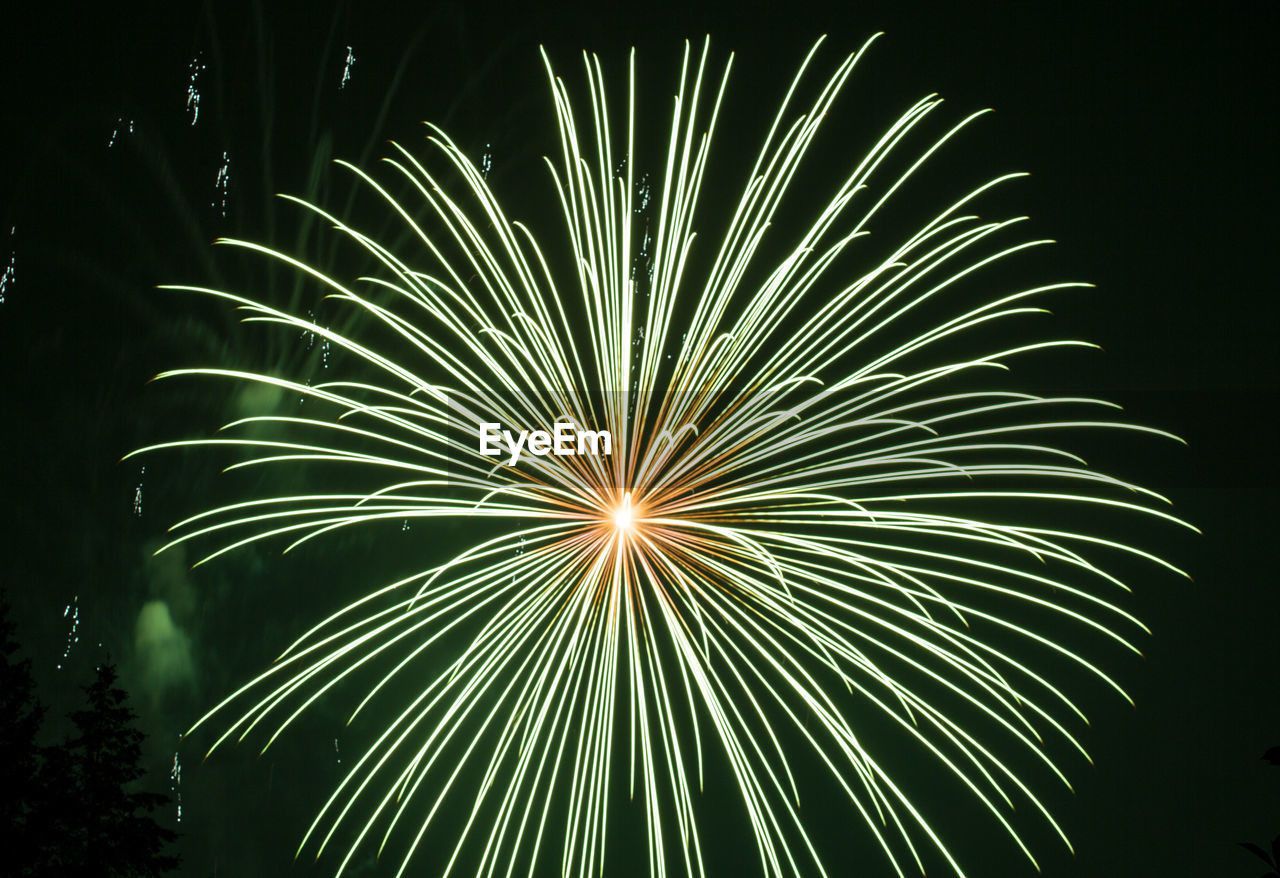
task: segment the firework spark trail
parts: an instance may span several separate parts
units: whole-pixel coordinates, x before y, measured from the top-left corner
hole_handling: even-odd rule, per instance
[[[189,75],[186,94],[186,109],[191,113],[191,126],[196,125],[198,121],[201,101],[201,93],[199,87],[199,77],[205,70],[207,66],[202,60],[199,53],[191,61],[188,66]]]
[[[182,770],[180,755],[179,751],[175,751],[170,771],[170,791],[174,796],[176,803],[176,822],[180,824],[182,821],[182,794],[181,790]]]
[[[77,595],[73,596],[73,601],[64,608],[63,618],[69,621],[64,650],[56,666],[57,670],[62,670],[63,664],[67,662],[73,647],[79,642],[80,612]]]
[[[6,301],[7,292],[16,282],[16,268],[17,256],[14,241],[16,234],[16,226],[11,226],[9,235],[10,241],[10,251],[3,272],[0,272],[0,305]]]
[[[1142,624],[1109,597],[1127,588],[1091,558],[1099,551],[1170,565],[1143,549],[1023,514],[1033,507],[1140,515],[1179,525],[1158,494],[1099,472],[1047,440],[1062,431],[1103,429],[1169,435],[1082,412],[1116,407],[1095,399],[1041,397],[982,384],[1010,360],[1085,342],[1031,341],[953,357],[974,332],[1042,312],[1038,298],[1087,284],[1046,284],[947,312],[947,293],[1043,240],[997,245],[1019,221],[984,222],[969,212],[977,198],[1021,174],[1005,174],[968,192],[854,277],[837,277],[881,210],[977,113],[952,126],[896,173],[893,164],[941,103],[934,95],[915,103],[878,139],[773,265],[761,267],[794,179],[870,41],[839,64],[807,107],[799,97],[818,45],[804,59],[766,135],[705,276],[693,277],[694,228],[733,56],[716,77],[708,49],[685,52],[660,177],[636,176],[636,66],[630,61],[623,144],[615,144],[602,65],[584,54],[590,114],[585,122],[543,54],[558,126],[558,160],[546,159],[570,248],[572,276],[558,282],[533,230],[508,218],[488,184],[489,152],[475,165],[440,128],[429,128],[434,164],[397,145],[386,166],[421,205],[410,206],[370,173],[340,161],[402,221],[420,247],[394,252],[323,208],[291,198],[363,249],[377,268],[354,286],[260,243],[222,241],[288,265],[396,340],[396,351],[241,295],[197,286],[171,287],[224,299],[252,321],[280,325],[343,351],[375,376],[319,383],[229,369],[181,369],[159,376],[205,376],[272,386],[309,400],[308,417],[266,414],[233,421],[219,438],[173,441],[145,448],[216,447],[243,454],[230,467],[345,463],[378,479],[371,490],[270,496],[213,509],[179,522],[171,544],[213,537],[219,545],[198,563],[264,539],[285,538],[287,549],[354,524],[466,518],[484,531],[447,561],[368,594],[319,623],[195,725],[242,706],[210,751],[265,724],[267,748],[316,700],[364,678],[352,720],[397,680],[426,679],[346,773],[301,842],[320,853],[347,831],[340,874],[363,844],[405,838],[400,874],[445,813],[462,817],[445,869],[512,874],[558,856],[562,873],[598,874],[604,866],[619,766],[644,812],[650,873],[706,874],[699,824],[706,755],[721,752],[733,777],[765,875],[826,871],[802,819],[795,757],[822,763],[899,876],[937,855],[963,875],[941,835],[873,753],[854,719],[866,705],[934,760],[1036,864],[1011,815],[1020,799],[1067,839],[1018,766],[1026,755],[1065,785],[1043,731],[1084,753],[1063,717],[1085,715],[1045,671],[1047,660],[1067,662],[1124,694],[1100,666],[1035,627],[1057,619],[1130,650]],[[477,427],[487,423],[602,425],[617,443],[610,457],[534,457],[506,467],[476,449]],[[930,328],[903,333],[911,318],[942,308]]]
[[[225,219],[227,214],[229,199],[230,173],[230,160],[228,151],[224,150],[222,156],[222,163],[217,172],[215,180],[215,197],[210,206],[219,211],[221,217]]]
[[[339,86],[340,91],[344,89],[350,80],[352,69],[356,61],[353,46],[348,45],[346,48],[346,57],[343,66],[343,70]]]
[[[121,116],[117,116],[116,123],[111,133],[107,147],[109,149],[113,147],[122,134],[134,134],[134,121]]]
[[[135,517],[141,517],[143,512],[143,495],[144,479],[146,471],[146,467],[142,466],[139,471],[138,482],[135,487],[132,502],[132,511]]]

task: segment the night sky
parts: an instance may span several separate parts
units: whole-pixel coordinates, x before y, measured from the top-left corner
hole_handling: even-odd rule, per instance
[[[1097,342],[1104,350],[1030,367],[1018,378],[1041,390],[1088,393],[1122,404],[1130,420],[1168,430],[1187,441],[1090,445],[1089,461],[1172,498],[1175,512],[1204,532],[1137,528],[1131,538],[1190,573],[1191,582],[1149,566],[1125,571],[1134,593],[1125,606],[1153,629],[1140,659],[1115,650],[1096,656],[1135,699],[1135,709],[1098,684],[1074,689],[1091,722],[1080,734],[1095,763],[1061,754],[1075,794],[1041,785],[1076,854],[1028,821],[1028,836],[1047,876],[1256,876],[1262,868],[1235,842],[1267,843],[1280,829],[1280,772],[1259,757],[1280,739],[1280,594],[1275,572],[1278,288],[1274,281],[1277,127],[1274,31],[1255,4],[763,4],[603,7],[528,4],[513,14],[484,3],[357,4],[321,2],[288,6],[158,4],[148,12],[66,6],[5,23],[0,56],[0,401],[0,478],[5,500],[0,575],[56,733],[96,662],[116,661],[145,731],[152,787],[182,795],[160,818],[181,832],[182,875],[331,875],[336,859],[291,861],[299,839],[366,730],[341,728],[345,704],[321,704],[262,758],[253,743],[200,762],[212,731],[179,743],[179,733],[325,614],[408,567],[430,565],[462,530],[345,536],[295,557],[257,548],[194,570],[182,553],[150,557],[168,526],[219,501],[244,495],[201,453],[119,458],[144,444],[207,434],[251,402],[222,385],[147,383],[162,369],[228,363],[270,368],[315,361],[301,339],[247,333],[222,306],[155,289],[162,283],[263,283],[264,275],[209,246],[220,234],[301,245],[318,260],[341,261],[274,193],[317,194],[340,206],[351,184],[327,159],[372,165],[394,140],[413,146],[429,119],[491,165],[490,182],[514,215],[544,226],[548,241],[561,232],[541,156],[557,147],[538,45],[578,84],[578,51],[597,50],[612,85],[622,87],[628,47],[637,46],[643,101],[664,130],[683,40],[711,35],[713,49],[737,52],[715,163],[723,164],[726,198],[743,175],[735,132],[752,144],[815,37],[826,33],[828,66],[877,31],[886,32],[854,76],[812,162],[836,173],[913,100],[938,91],[948,120],[995,108],[936,160],[937,199],[1011,169],[1033,174],[982,209],[1032,217],[1027,234],[1059,241],[1030,261],[1032,277],[1097,284],[1054,301],[1054,332]],[[971,876],[1030,876],[1035,870],[960,798],[936,817]],[[892,875],[889,865],[862,843],[856,827],[826,826],[824,852],[834,874]],[[644,874],[642,856],[610,859],[608,874]],[[709,828],[710,843],[754,854],[749,839],[725,839]],[[914,796],[929,802],[928,775],[912,775]],[[361,860],[353,875],[395,871]],[[729,854],[716,874],[736,873]]]

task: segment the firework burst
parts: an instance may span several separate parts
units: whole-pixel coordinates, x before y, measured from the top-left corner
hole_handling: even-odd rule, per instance
[[[361,488],[263,497],[211,510],[177,525],[176,542],[215,537],[215,556],[256,541],[283,538],[289,548],[354,524],[462,519],[475,535],[441,563],[370,593],[310,629],[269,668],[200,719],[239,713],[213,747],[266,726],[265,745],[344,680],[356,688],[353,717],[377,697],[400,705],[322,807],[301,845],[322,853],[343,827],[340,873],[363,846],[394,844],[404,872],[431,832],[447,836],[444,871],[600,874],[622,802],[642,813],[650,873],[706,874],[704,759],[718,759],[766,874],[827,873],[801,812],[812,791],[795,767],[800,759],[826,773],[816,801],[837,793],[900,875],[939,856],[961,873],[943,838],[882,761],[881,749],[917,748],[1034,861],[1011,812],[1026,803],[1063,835],[1025,776],[1029,770],[1066,781],[1046,737],[1080,748],[1069,726],[1083,715],[1054,681],[1054,666],[1073,665],[1118,690],[1102,670],[1046,632],[1070,628],[1127,646],[1142,625],[1111,600],[1125,588],[1093,558],[1124,553],[1168,567],[1148,552],[1060,520],[1099,522],[1098,510],[1176,521],[1152,492],[1095,471],[1054,443],[1066,430],[1101,429],[1168,435],[1090,414],[1108,403],[1040,396],[991,386],[1013,358],[1084,342],[1030,341],[967,352],[965,339],[1000,339],[1047,294],[1085,284],[1056,283],[985,298],[977,307],[943,307],[954,290],[1041,241],[1002,243],[1017,221],[984,222],[968,211],[984,192],[1019,175],[1000,176],[948,205],[886,253],[849,268],[879,211],[973,115],[899,161],[940,103],[932,96],[912,105],[871,147],[781,252],[766,247],[804,159],[866,47],[845,59],[802,108],[807,56],[772,120],[721,238],[694,246],[694,229],[732,57],[713,75],[708,47],[686,51],[657,182],[637,179],[634,55],[621,125],[614,117],[598,59],[584,58],[590,113],[583,117],[547,61],[561,151],[548,164],[569,246],[565,261],[501,207],[484,174],[441,129],[431,128],[429,160],[396,145],[386,182],[341,161],[402,222],[416,245],[393,252],[343,218],[295,198],[377,264],[372,274],[349,283],[258,243],[223,241],[285,264],[323,289],[330,304],[363,316],[363,331],[334,332],[306,317],[227,290],[174,286],[226,300],[254,321],[317,334],[353,372],[323,383],[224,368],[173,371],[269,386],[307,400],[303,410],[237,419],[220,436],[152,446],[227,446],[239,467],[262,464],[364,474]],[[550,455],[497,429],[553,431],[552,424],[594,434],[596,454]],[[867,740],[870,727],[893,730],[894,744]],[[482,453],[486,432],[502,455]]]

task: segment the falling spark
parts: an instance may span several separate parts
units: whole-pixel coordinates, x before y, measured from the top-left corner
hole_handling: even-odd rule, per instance
[[[139,480],[134,492],[133,505],[133,512],[136,517],[141,517],[143,506],[143,497],[142,493],[143,485],[143,479],[146,470],[145,465],[140,468]]]
[[[217,173],[215,184],[215,191],[217,198],[211,205],[220,210],[221,217],[225,218],[227,214],[229,195],[230,167],[229,152],[224,150],[222,156],[222,164]]]
[[[61,659],[57,665],[58,670],[62,669],[75,643],[79,643],[78,630],[80,622],[80,617],[78,605],[78,595],[74,595],[73,602],[65,606],[63,618],[71,620],[64,649]]]
[[[491,144],[487,143],[481,159],[481,177],[487,179],[492,168],[492,149]]]
[[[10,236],[11,241],[10,252],[3,274],[0,274],[0,305],[6,301],[6,291],[16,282],[16,246],[12,241],[16,234],[16,226],[11,227]]]
[[[341,79],[339,89],[343,90],[350,79],[351,75],[351,70],[356,60],[354,55],[352,46],[347,46],[347,54]]]
[[[638,188],[638,202],[634,208],[635,214],[642,214],[648,207],[651,195],[651,190],[648,173],[644,173],[641,178]]]
[[[306,339],[306,350],[310,351],[315,342],[315,332],[313,328],[305,328],[300,332],[300,338]],[[310,327],[316,327],[316,320],[314,310],[309,310],[308,313],[310,323]]]
[[[171,790],[174,794],[176,802],[176,822],[182,823],[182,795],[181,791],[182,769],[179,752],[175,750],[170,774],[171,782]]]
[[[134,123],[132,119],[126,121],[123,116],[118,116],[107,146],[107,148],[111,148],[122,133],[132,134],[134,130]]]
[[[201,73],[207,68],[202,61],[198,53],[189,64],[189,78],[186,107],[191,113],[191,123],[194,127],[198,120],[201,97],[198,86],[198,80]]]

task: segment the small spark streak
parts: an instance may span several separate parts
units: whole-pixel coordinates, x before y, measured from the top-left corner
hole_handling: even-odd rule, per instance
[[[328,369],[330,364],[330,359],[332,348],[331,343],[328,337],[323,337],[321,343],[321,359],[323,368]],[[310,351],[316,345],[317,333],[312,329],[303,329],[300,334],[300,338],[306,339],[306,350]],[[318,326],[314,310],[308,311],[311,326]]]
[[[121,134],[132,134],[134,130],[134,123],[132,119],[127,120],[122,116],[118,116],[107,146],[108,150],[113,146]]]
[[[315,334],[314,330],[305,329],[301,332],[300,337],[306,339],[306,348],[309,352],[315,343]],[[315,315],[314,310],[309,310],[308,315],[312,326],[316,325]]]
[[[338,89],[343,90],[350,79],[352,67],[356,61],[353,50],[353,47],[349,45],[347,48],[347,56],[345,61],[344,68],[340,84]]]
[[[142,513],[142,500],[143,478],[145,475],[145,466],[141,466],[139,481],[135,489],[133,503],[133,511],[136,517],[140,517]]]
[[[220,210],[221,215],[224,219],[227,215],[229,195],[230,167],[229,152],[224,150],[222,157],[222,165],[219,170],[215,182],[215,192],[218,197],[211,205]]]
[[[175,793],[176,805],[176,822],[182,823],[182,805],[181,782],[182,769],[179,752],[175,750],[170,774],[171,782],[171,792]]]
[[[64,650],[61,659],[56,667],[61,671],[75,643],[79,643],[78,630],[80,619],[78,601],[78,595],[74,595],[72,602],[64,608],[63,619],[70,618],[70,625]]]
[[[9,259],[2,274],[0,274],[0,304],[4,303],[6,299],[6,290],[13,285],[16,280],[16,247],[11,243]],[[11,241],[16,234],[16,226],[11,227],[10,237]]]
[[[189,78],[186,107],[192,114],[191,123],[194,127],[198,120],[201,97],[198,86],[199,75],[207,68],[198,53],[189,64]]]
[[[337,764],[341,764],[342,760],[341,759],[339,747],[338,739],[336,736],[334,739],[334,747]]]
[[[487,179],[492,168],[492,144],[486,143],[484,152],[481,161],[481,173],[483,178]]]

